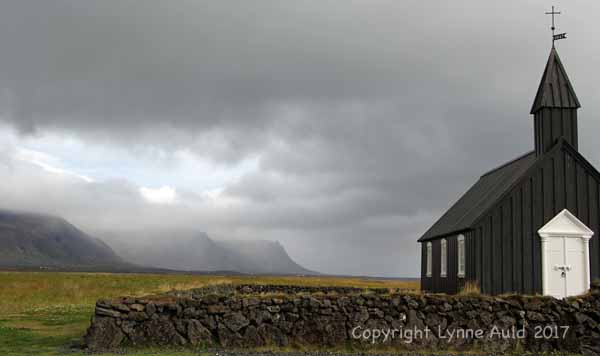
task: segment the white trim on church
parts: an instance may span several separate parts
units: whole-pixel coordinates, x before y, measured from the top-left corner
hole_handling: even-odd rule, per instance
[[[541,241],[542,263],[542,276],[543,294],[561,298],[585,293],[590,287],[590,268],[589,241],[595,233],[565,208],[538,231]]]

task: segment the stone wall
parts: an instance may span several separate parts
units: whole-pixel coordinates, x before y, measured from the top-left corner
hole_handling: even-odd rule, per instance
[[[324,286],[318,287],[287,285],[271,285],[249,284],[234,285],[230,284],[217,284],[201,288],[181,291],[173,291],[166,294],[177,297],[187,297],[196,299],[204,295],[212,294],[227,295],[231,295],[236,294],[241,295],[264,294],[292,294],[296,295],[309,294],[327,294],[344,295],[366,293],[382,294],[395,293],[410,293],[412,290],[405,290],[382,288],[368,288],[368,289],[352,287],[343,287],[339,286],[333,287]]]
[[[240,348],[265,346],[284,347],[296,345],[327,348],[346,347],[351,344],[358,348],[382,347],[399,349],[442,350],[484,349],[488,351],[556,351],[579,352],[591,355],[600,354],[600,285],[596,285],[588,295],[562,300],[545,297],[507,296],[501,297],[473,296],[420,295],[384,290],[365,290],[349,288],[313,288],[286,286],[218,286],[151,297],[98,301],[91,325],[85,337],[86,346],[92,350],[111,349],[128,346],[173,345],[192,347],[207,347]]]

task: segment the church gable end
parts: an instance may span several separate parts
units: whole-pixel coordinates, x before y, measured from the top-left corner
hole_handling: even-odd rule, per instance
[[[593,231],[597,237],[600,230],[600,222],[597,215],[600,210],[600,173],[565,140],[560,140],[551,151],[542,157],[488,210],[473,224],[474,237],[471,241],[473,253],[482,257],[469,259],[474,263],[470,266],[472,278],[479,281],[483,293],[495,294],[515,292],[530,294],[542,292],[542,284],[540,238],[537,231],[561,211],[567,209]],[[590,254],[600,257],[600,246],[597,239],[592,239],[590,243]],[[597,258],[593,258],[590,268],[592,276],[600,277],[600,268]]]

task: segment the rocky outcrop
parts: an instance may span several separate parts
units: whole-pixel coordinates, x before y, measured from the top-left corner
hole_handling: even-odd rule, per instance
[[[545,351],[575,352],[596,356],[600,342],[600,288],[594,286],[593,291],[584,296],[562,300],[545,297],[510,296],[500,297],[471,296],[420,295],[377,290],[313,288],[300,293],[295,289],[305,287],[267,286],[219,286],[209,288],[144,298],[126,298],[98,301],[92,323],[85,337],[85,344],[92,350],[112,349],[123,346],[177,345],[194,347],[203,346],[216,346],[227,348],[300,345],[318,347],[335,347],[352,343],[361,348],[383,346],[401,349],[453,349],[457,350],[478,349],[500,352],[513,350],[538,352]]]

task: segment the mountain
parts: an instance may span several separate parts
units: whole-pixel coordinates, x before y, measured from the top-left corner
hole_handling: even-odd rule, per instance
[[[46,215],[0,210],[0,267],[42,267],[65,268],[98,268],[107,267],[114,269],[128,266],[110,247],[100,240],[89,236],[62,218]]]
[[[124,258],[133,263],[150,267],[186,271],[231,271],[254,274],[317,274],[302,267],[292,260],[279,242],[260,240],[230,241],[213,240],[206,233],[180,230],[155,231],[103,232],[101,236],[110,245]]]
[[[95,234],[102,236],[103,240],[92,237],[60,217],[39,214],[0,210],[0,268],[36,268],[40,267],[56,269],[120,271],[156,271],[167,270],[209,272],[216,271],[258,274],[315,274],[294,262],[278,242],[258,240],[248,241],[214,241],[206,233],[178,230],[124,232]]]
[[[253,271],[253,273],[274,274],[316,274],[315,272],[307,270],[291,259],[286,251],[280,243],[276,241],[256,240],[246,240],[242,241],[217,241],[216,244],[229,252],[229,260],[234,265],[238,266],[239,270],[244,270]]]

